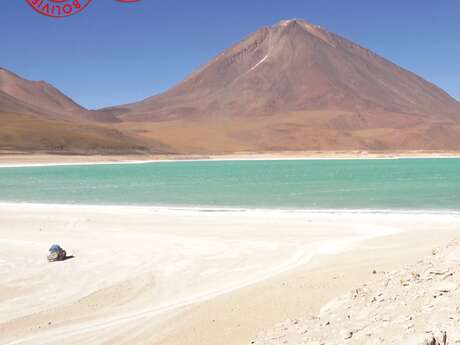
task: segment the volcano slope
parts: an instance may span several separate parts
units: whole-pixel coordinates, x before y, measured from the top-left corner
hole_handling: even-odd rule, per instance
[[[135,132],[148,140],[154,138],[184,153],[224,153],[240,151],[329,150],[444,150],[460,150],[460,104],[437,86],[344,38],[301,20],[284,20],[271,27],[264,27],[216,57],[170,90],[136,103],[103,109],[105,114],[109,114],[123,122],[122,127]]]

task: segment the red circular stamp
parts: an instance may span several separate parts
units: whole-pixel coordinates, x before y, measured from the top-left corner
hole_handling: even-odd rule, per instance
[[[35,10],[41,14],[51,17],[59,18],[62,17],[67,17],[78,13],[82,11],[90,4],[92,0],[26,0],[27,3]]]

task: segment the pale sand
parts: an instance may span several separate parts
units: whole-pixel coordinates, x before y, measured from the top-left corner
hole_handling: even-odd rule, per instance
[[[460,343],[460,242],[453,240],[446,246],[434,250],[416,262],[394,271],[376,271],[372,279],[361,285],[357,285],[348,293],[331,301],[321,308],[320,313],[314,317],[308,316],[303,318],[281,322],[271,329],[260,333],[257,338],[247,345],[280,345],[291,344],[295,345],[342,344],[365,345],[443,345]]]
[[[42,166],[51,165],[82,165],[124,163],[130,164],[135,163],[165,162],[178,161],[207,161],[211,160],[216,161],[243,160],[295,160],[340,159],[390,159],[413,158],[460,158],[460,152],[403,151],[399,152],[370,152],[358,151],[346,152],[332,151],[328,152],[318,151],[275,152],[271,153],[240,153],[221,155],[114,155],[110,156],[104,155],[66,155],[50,154],[10,153],[0,151],[0,167]]]
[[[304,213],[275,211],[220,212],[178,211],[151,208],[20,205],[1,204],[0,212],[0,344],[220,344],[246,344],[257,334],[283,320],[317,313],[326,302],[369,278],[373,269],[390,269],[416,259],[454,236],[460,227],[460,217],[456,215],[390,214]],[[56,241],[76,257],[63,263],[46,263],[47,248]]]

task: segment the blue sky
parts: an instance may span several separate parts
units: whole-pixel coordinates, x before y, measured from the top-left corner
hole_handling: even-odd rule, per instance
[[[3,0],[0,15],[0,30],[2,34],[0,65],[28,79],[48,81],[85,107],[96,108],[135,101],[163,91],[177,83],[188,74],[223,50],[264,25],[271,25],[282,19],[302,18],[352,40],[435,83],[460,100],[460,0],[398,0],[375,1],[367,0],[325,0],[321,1],[293,0],[173,1],[144,0],[135,4],[123,4],[110,0],[94,0],[83,13],[65,19],[53,19],[37,14],[22,0]]]

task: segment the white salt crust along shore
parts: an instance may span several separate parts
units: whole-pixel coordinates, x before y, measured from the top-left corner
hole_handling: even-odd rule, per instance
[[[391,238],[409,230],[413,222],[422,220],[427,224],[440,224],[449,229],[452,224],[459,221],[456,215],[329,213],[266,211],[261,210],[240,212],[224,211],[206,212],[136,207],[31,205],[25,204],[0,204],[0,320],[1,344],[99,344],[125,338],[134,331],[150,332],[172,316],[225,295],[230,295],[250,287],[255,287],[286,273],[309,265],[311,259],[321,257],[332,257],[347,252],[370,240]],[[45,261],[46,250],[54,241],[62,244],[74,258],[62,263],[50,264]],[[150,343],[154,335],[144,343]]]
[[[134,159],[129,157],[106,157],[102,156],[92,160],[90,156],[78,156],[78,159],[71,156],[48,156],[44,159],[35,159],[33,155],[24,157],[27,159],[21,157],[10,160],[6,155],[0,162],[0,168],[35,167],[58,166],[76,166],[99,165],[114,165],[137,164],[168,163],[207,162],[246,161],[281,161],[324,160],[387,160],[410,159],[425,159],[429,158],[444,159],[460,158],[460,154],[412,154],[388,154],[366,155],[351,154],[323,155],[269,155],[235,155],[213,156],[202,158],[185,157],[179,158],[162,158],[146,159],[138,158]]]

